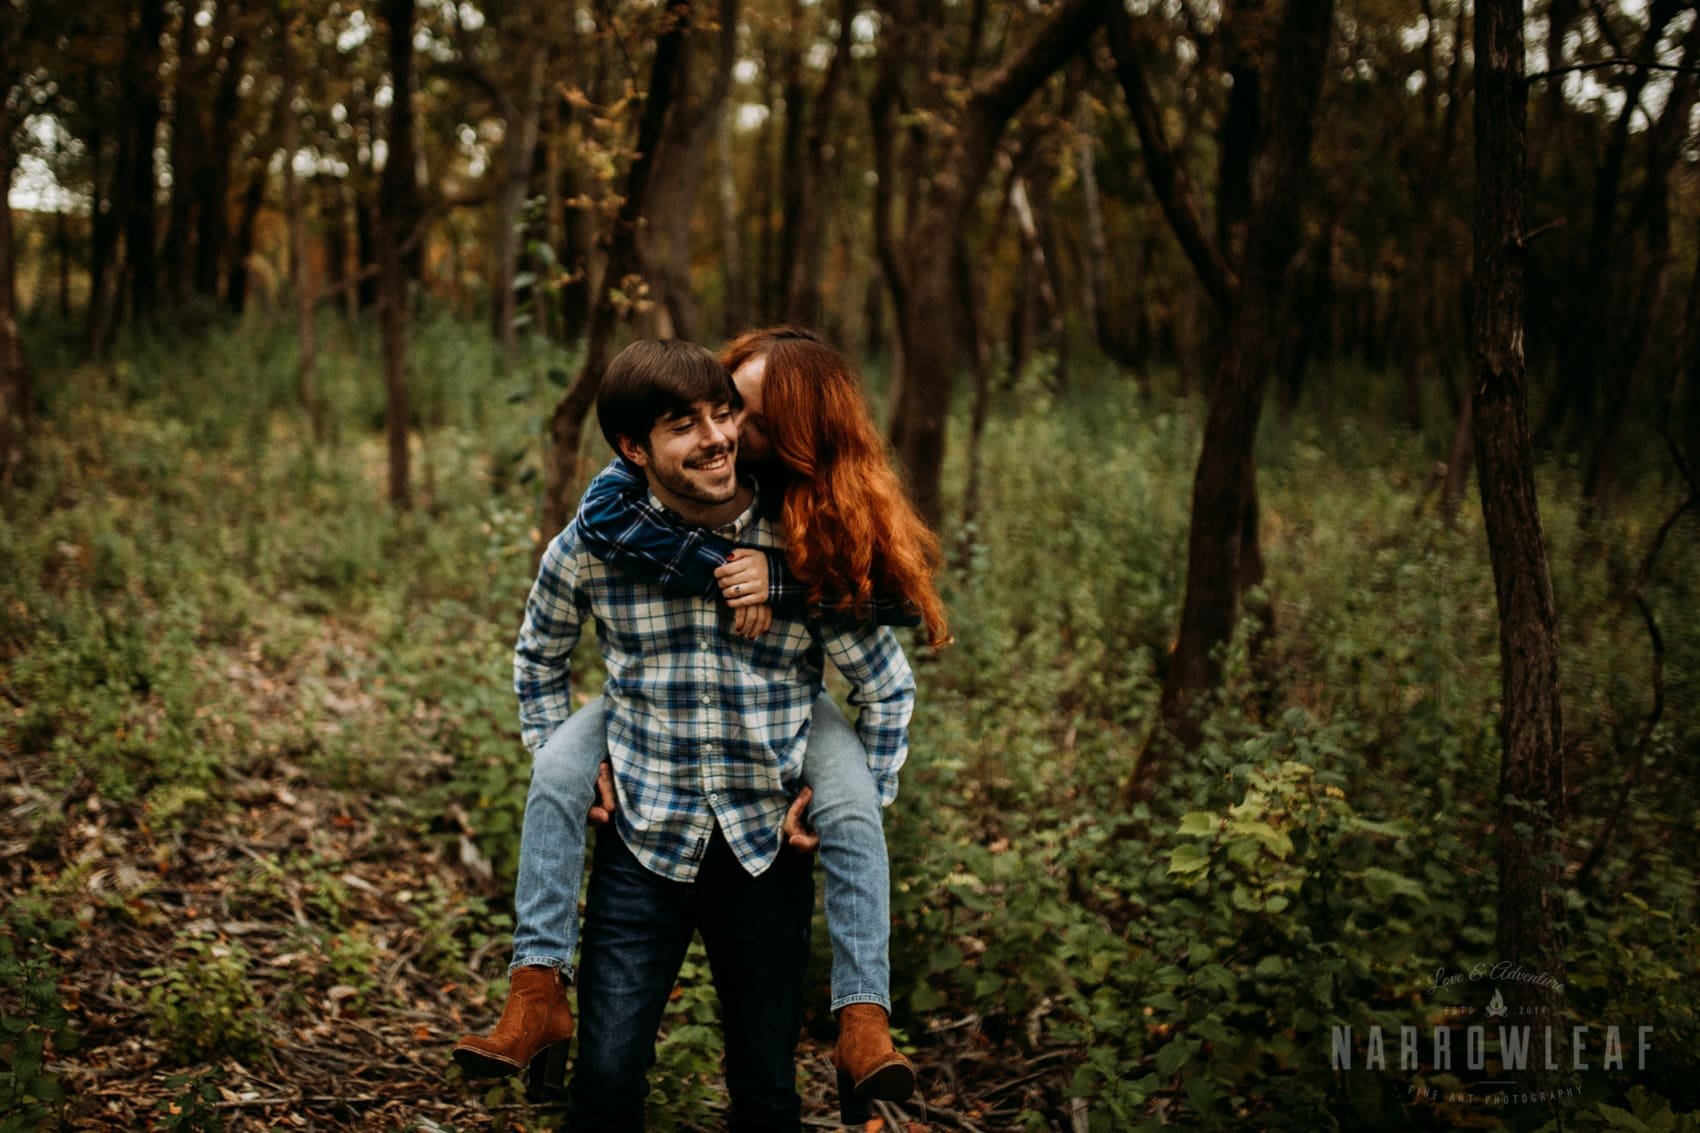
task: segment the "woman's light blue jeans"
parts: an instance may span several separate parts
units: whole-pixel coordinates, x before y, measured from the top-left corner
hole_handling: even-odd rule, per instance
[[[854,1003],[874,1003],[889,1010],[889,869],[878,793],[867,766],[865,749],[841,709],[824,693],[815,701],[803,770],[804,782],[814,790],[808,820],[821,837],[820,855],[826,871],[825,913],[832,950],[832,1011]],[[600,763],[606,758],[606,733],[601,696],[571,715],[535,754],[525,814],[515,899],[516,921],[512,969],[527,966],[555,966],[570,980],[579,933],[578,898],[583,875],[587,819]]]

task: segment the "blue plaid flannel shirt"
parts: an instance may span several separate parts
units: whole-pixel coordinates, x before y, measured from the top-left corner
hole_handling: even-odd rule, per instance
[[[582,497],[576,518],[579,542],[603,561],[661,585],[667,592],[716,599],[721,593],[713,571],[726,562],[737,543],[706,529],[690,525],[665,509],[648,492],[643,473],[617,457],[594,478]],[[900,599],[876,594],[868,604],[846,612],[828,608],[808,609],[806,590],[790,575],[782,548],[767,549],[769,590],[768,602],[777,614],[840,621],[861,620],[883,625],[915,626],[920,624],[919,612]]]
[[[570,712],[570,660],[587,620],[593,620],[608,673],[603,690],[621,836],[650,871],[675,880],[692,881],[717,823],[745,870],[757,876],[773,863],[780,849],[782,816],[798,791],[813,702],[823,687],[823,658],[831,659],[852,684],[851,704],[859,708],[857,726],[883,804],[895,799],[916,691],[912,671],[892,631],[883,627],[839,625],[776,616],[770,631],[753,642],[730,634],[731,612],[717,599],[670,596],[654,584],[605,564],[583,545],[576,520],[549,544],[530,595],[515,651],[514,672],[524,742],[534,754]],[[754,504],[718,534],[751,546],[778,548],[779,536]]]

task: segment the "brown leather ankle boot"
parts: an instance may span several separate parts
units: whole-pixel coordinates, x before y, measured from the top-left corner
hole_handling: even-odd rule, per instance
[[[899,1102],[909,1099],[915,1089],[915,1070],[913,1064],[894,1047],[889,1031],[887,1011],[876,1004],[859,1003],[846,1006],[839,1012],[840,1033],[834,1055],[843,1122],[849,1124],[868,1121],[869,1102],[876,1100]]]
[[[575,1031],[566,988],[556,968],[530,965],[516,970],[511,975],[510,993],[499,1022],[489,1036],[467,1035],[454,1046],[453,1057],[469,1077],[506,1077],[530,1068],[536,1085],[558,1085],[541,1081],[545,1077],[557,1077],[564,1071],[566,1044]]]

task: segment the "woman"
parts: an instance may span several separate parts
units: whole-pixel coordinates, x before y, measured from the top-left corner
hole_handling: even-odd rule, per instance
[[[580,539],[608,564],[682,595],[723,596],[734,612],[733,631],[755,638],[766,630],[774,606],[792,618],[924,623],[932,646],[949,642],[944,612],[933,581],[939,558],[937,540],[906,501],[856,379],[842,358],[806,330],[774,328],[746,334],[727,346],[721,357],[743,399],[739,465],[755,474],[787,537],[784,557],[736,547],[699,528],[685,527],[649,500],[643,479],[617,460],[587,489],[576,522]],[[803,771],[805,787],[787,818],[784,832],[799,849],[820,846],[827,873],[825,904],[833,951],[832,1006],[841,1023],[836,1062],[845,1121],[864,1120],[871,1100],[905,1100],[914,1088],[914,1066],[892,1046],[889,1034],[889,875],[879,809],[896,794],[895,772],[876,783],[858,735],[824,692],[814,707]],[[501,1022],[489,1036],[467,1036],[455,1047],[455,1057],[469,1074],[503,1076],[529,1065],[539,1086],[561,1073],[573,1023],[564,998],[577,936],[576,900],[582,871],[585,815],[605,822],[614,808],[611,788],[596,781],[607,746],[599,697],[561,724],[538,754],[528,798],[517,889],[512,989]],[[800,816],[812,797],[816,836],[803,830]]]

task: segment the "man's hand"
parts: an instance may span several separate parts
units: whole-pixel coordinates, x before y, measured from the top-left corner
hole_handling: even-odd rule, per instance
[[[588,820],[591,825],[604,826],[610,822],[617,807],[610,762],[605,760],[600,765],[596,782],[596,797],[588,812]]]
[[[773,619],[772,606],[765,604],[752,606],[745,606],[734,610],[734,619],[732,631],[735,635],[753,640],[763,635],[771,626]]]
[[[817,849],[820,843],[820,838],[807,823],[804,813],[812,799],[812,789],[805,786],[791,804],[782,823],[782,835],[791,847],[801,852],[812,853]]]
[[[765,604],[769,596],[768,562],[766,554],[753,548],[739,547],[733,551],[727,562],[715,570],[715,574],[721,588],[722,596],[733,610]]]

